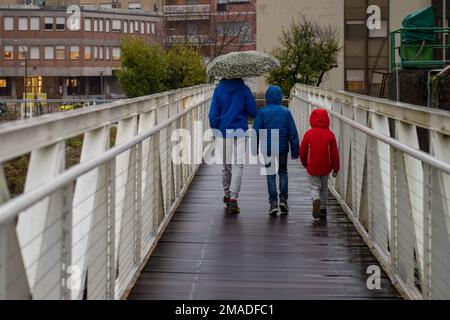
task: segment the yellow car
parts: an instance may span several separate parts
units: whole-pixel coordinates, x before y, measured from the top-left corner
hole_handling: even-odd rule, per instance
[[[67,111],[76,109],[81,107],[81,105],[79,104],[64,104],[60,106],[60,111]]]

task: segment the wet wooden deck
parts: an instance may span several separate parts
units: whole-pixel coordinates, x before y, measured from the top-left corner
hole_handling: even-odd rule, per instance
[[[268,204],[265,177],[260,175],[258,167],[245,167],[240,202],[241,212],[239,216],[225,215],[222,199],[220,167],[203,165],[199,170],[188,191],[128,299],[260,299],[264,300],[279,299],[400,299],[399,295],[383,272],[381,282],[381,290],[369,290],[366,285],[367,277],[366,270],[369,265],[379,265],[366,245],[335,200],[330,200],[328,221],[324,222],[314,222],[311,216],[311,205],[307,175],[297,162],[289,162],[290,215],[284,218],[275,218],[267,216]]]

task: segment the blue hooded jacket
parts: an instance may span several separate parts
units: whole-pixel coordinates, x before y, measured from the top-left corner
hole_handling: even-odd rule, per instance
[[[259,129],[267,129],[267,136],[263,135],[262,140],[263,153],[267,152],[270,156],[271,144],[271,129],[279,129],[279,153],[281,154],[288,153],[290,148],[292,158],[298,158],[299,154],[299,139],[297,129],[291,113],[289,109],[281,105],[282,101],[282,92],[279,86],[270,86],[266,93],[266,106],[259,111],[254,123],[254,129],[259,133]]]
[[[248,129],[248,117],[254,118],[257,114],[257,110],[256,103],[250,89],[245,84],[242,79],[222,79],[213,94],[209,115],[209,120],[211,128],[221,130],[223,137],[227,137],[227,130],[233,131],[241,128],[245,133]]]

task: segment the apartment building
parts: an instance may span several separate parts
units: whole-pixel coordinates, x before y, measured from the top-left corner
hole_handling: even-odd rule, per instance
[[[203,55],[210,58],[233,51],[256,50],[256,0],[163,0],[164,25],[164,29],[166,33],[166,42],[168,45],[178,42],[189,42],[198,45]]]
[[[7,5],[41,5],[45,4],[47,6],[68,6],[72,5],[91,6],[113,9],[131,10],[150,11],[154,12],[161,11],[161,6],[162,0],[1,0],[0,4]]]
[[[149,43],[160,43],[161,37],[162,14],[154,12],[134,11],[93,7],[82,7],[78,27],[73,24],[71,13],[67,13],[65,7],[49,6],[44,7],[34,6],[13,6],[1,5],[0,10],[0,97],[22,98],[25,92],[29,94],[46,94],[47,98],[90,97],[114,97],[121,94],[115,75],[120,63],[120,43],[123,36],[134,35],[142,37]]]
[[[281,1],[263,0],[257,0],[257,49],[269,52],[278,45],[278,38],[283,27],[288,26],[293,19],[301,14],[320,24],[329,24],[337,27],[340,33],[339,43],[343,49],[338,60],[338,67],[331,71],[323,83],[324,87],[367,93],[370,84],[376,87],[381,85],[383,74],[389,70],[389,41],[385,40],[391,31],[401,28],[401,24],[404,17],[411,12],[430,5],[435,5],[438,18],[442,13],[442,0],[304,0],[285,0]],[[367,8],[371,5],[377,5],[381,10],[381,28],[372,30],[367,28],[366,23],[368,17]],[[437,19],[438,26],[443,22]],[[449,1],[447,1],[447,10],[449,10]]]

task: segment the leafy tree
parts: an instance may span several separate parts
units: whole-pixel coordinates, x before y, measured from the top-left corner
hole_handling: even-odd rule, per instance
[[[117,73],[120,84],[125,94],[129,97],[135,97],[147,95],[164,91],[164,81],[166,74],[167,67],[165,58],[162,49],[155,45],[148,45],[143,39],[136,37],[126,37],[121,44],[121,68]]]
[[[280,46],[274,49],[273,55],[280,60],[281,67],[273,70],[269,75],[267,80],[272,84],[280,85],[285,95],[289,95],[292,87],[297,83],[319,86],[327,72],[336,66],[339,53],[341,49],[338,42],[339,32],[335,27],[329,26],[322,26],[309,21],[305,16],[300,19],[293,20],[287,29],[283,28],[281,36],[279,38]]]
[[[193,47],[187,44],[177,44],[167,50],[166,56],[167,70],[165,82],[165,87],[170,90],[180,88],[206,83],[206,68],[201,57]]]

